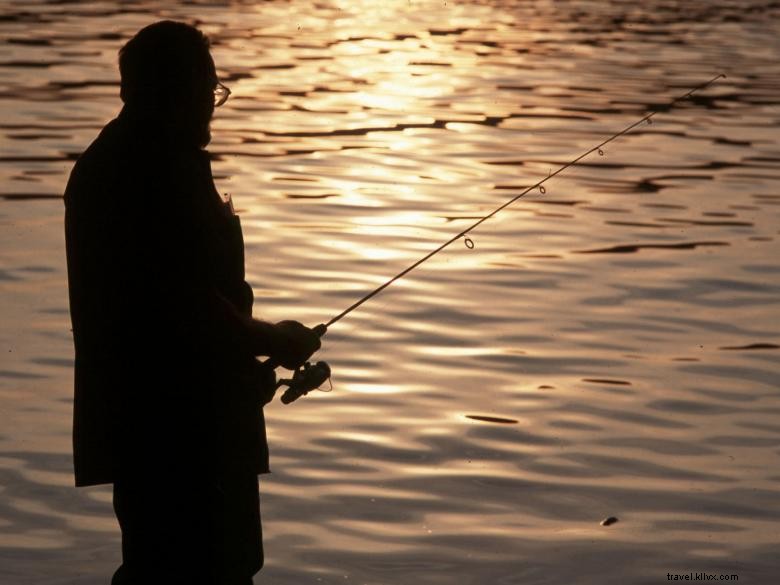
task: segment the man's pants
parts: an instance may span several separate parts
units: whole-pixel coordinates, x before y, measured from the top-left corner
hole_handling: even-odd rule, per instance
[[[263,555],[259,505],[258,477],[254,472],[221,477],[200,477],[195,473],[184,476],[121,479],[114,483],[113,499],[114,509],[122,531],[122,551],[123,563],[114,575],[111,585],[252,585],[252,576],[263,566]]]

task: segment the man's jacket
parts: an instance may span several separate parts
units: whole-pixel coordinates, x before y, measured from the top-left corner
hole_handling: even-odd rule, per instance
[[[273,372],[263,367],[249,352],[245,320],[251,316],[253,295],[244,275],[244,251],[240,222],[215,190],[207,152],[169,140],[159,126],[125,111],[108,124],[75,164],[65,194],[65,224],[70,304],[75,349],[74,454],[76,486],[110,483],[123,474],[150,477],[165,473],[215,472],[252,469],[258,473],[268,472],[268,453],[260,395],[263,385],[273,384]]]

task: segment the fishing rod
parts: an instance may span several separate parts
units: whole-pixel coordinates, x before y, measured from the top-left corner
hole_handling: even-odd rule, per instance
[[[544,184],[567,169],[575,165],[590,154],[597,152],[600,156],[604,155],[603,147],[611,142],[624,135],[643,123],[652,123],[652,118],[660,111],[656,109],[597,144],[527,188],[469,226],[364,296],[327,322],[313,328],[314,332],[321,337],[327,332],[328,328],[416,268],[458,240],[464,237],[464,243],[469,249],[473,249],[474,245],[468,234],[483,223],[537,188],[541,194],[547,193]],[[282,397],[283,404],[288,404],[318,387],[330,378],[330,366],[325,362],[321,361],[314,364],[308,362],[295,372],[292,379],[283,379],[278,382],[277,388],[283,385],[289,386]],[[689,98],[696,92],[706,88],[721,78],[725,79],[726,75],[721,73],[708,81],[697,86],[664,104],[666,110],[671,109],[679,102]]]

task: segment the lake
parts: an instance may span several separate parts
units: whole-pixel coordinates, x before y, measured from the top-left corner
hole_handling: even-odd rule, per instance
[[[332,392],[315,392],[286,407],[276,400],[266,408],[273,474],[261,478],[266,565],[255,582],[284,585],[656,584],[682,573],[739,576],[739,583],[772,584],[780,572],[780,246],[780,3],[771,0],[583,1],[273,0],[269,2],[4,2],[0,18],[0,480],[0,582],[17,585],[106,584],[120,559],[118,531],[107,486],[73,489],[70,438],[73,357],[65,267],[62,193],[74,160],[120,108],[116,51],[140,28],[162,18],[186,20],[208,33],[220,77],[233,93],[213,119],[211,151],[217,189],[231,195],[244,227],[248,279],[256,294],[255,317],[321,324],[495,208],[651,111],[654,117],[535,189],[332,326],[318,355],[333,368]],[[672,107],[670,101],[720,74],[727,76]]]

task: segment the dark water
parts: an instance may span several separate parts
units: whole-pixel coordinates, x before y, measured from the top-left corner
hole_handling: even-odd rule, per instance
[[[267,407],[274,473],[262,482],[267,566],[257,583],[463,584],[662,583],[670,573],[738,574],[742,583],[774,583],[778,575],[780,283],[780,3],[770,1],[506,2],[335,1],[150,3],[4,2],[0,14],[0,318],[0,582],[12,584],[103,584],[118,561],[118,535],[106,488],[71,489],[70,433],[72,361],[63,247],[61,194],[73,160],[119,108],[116,51],[140,27],[164,16],[196,22],[212,37],[218,70],[234,94],[214,120],[212,146],[218,188],[233,195],[245,229],[249,278],[258,298],[256,316],[321,323],[476,219],[648,111],[660,111],[654,119],[555,179],[472,233],[473,251],[458,243],[333,327],[320,354],[334,368],[334,392]],[[668,112],[668,100],[721,73],[729,76]]]

